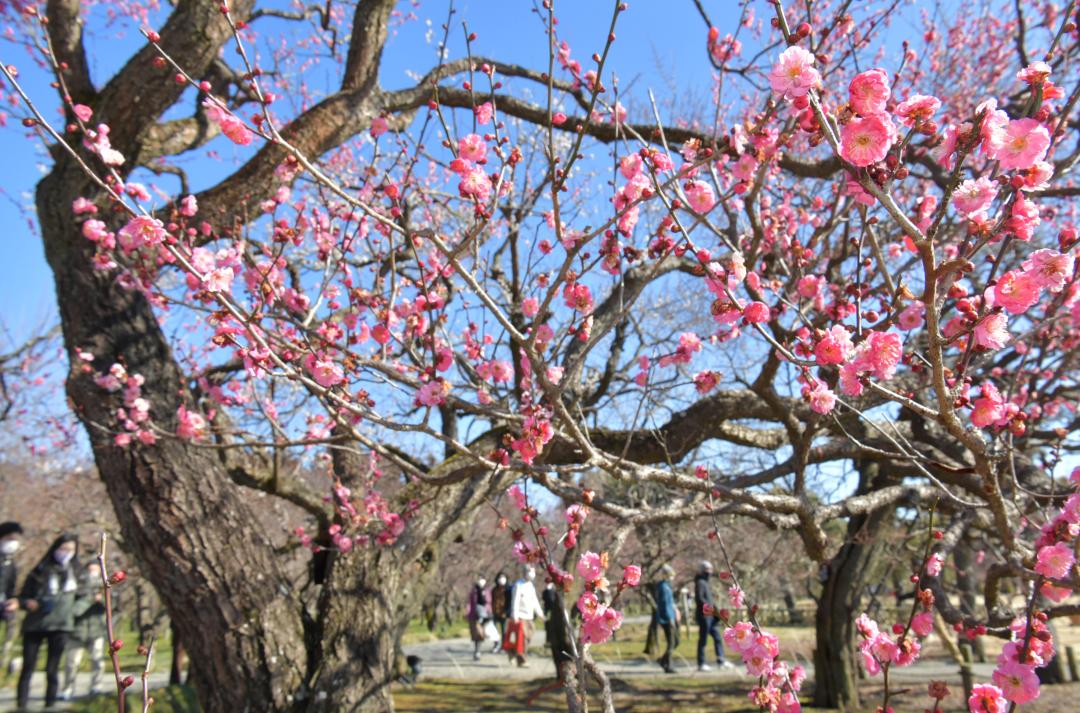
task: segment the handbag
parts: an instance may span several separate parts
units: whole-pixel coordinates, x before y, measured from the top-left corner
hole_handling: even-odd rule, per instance
[[[494,641],[499,641],[500,636],[497,628],[491,620],[487,620],[484,624],[483,629],[485,640]]]

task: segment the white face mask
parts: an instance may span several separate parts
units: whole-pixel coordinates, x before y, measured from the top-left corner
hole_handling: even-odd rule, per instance
[[[536,576],[535,572],[530,570],[526,574],[526,579],[529,581],[534,581]]]
[[[483,588],[484,587],[486,586],[486,580],[484,579],[479,579],[477,583],[479,587]]]
[[[505,585],[506,583],[506,578],[501,576],[497,579],[497,583],[500,585]]]
[[[7,555],[13,555],[20,549],[20,542],[17,540],[8,540],[0,543],[0,554]]]
[[[56,551],[54,554],[54,558],[60,565],[65,566],[72,560],[74,556],[74,552],[69,552]]]

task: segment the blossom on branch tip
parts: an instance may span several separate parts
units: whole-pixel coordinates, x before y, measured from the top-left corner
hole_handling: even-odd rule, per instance
[[[772,90],[790,100],[805,95],[812,88],[821,84],[821,74],[814,68],[815,58],[812,53],[799,46],[791,46],[783,51],[772,68],[769,77]]]

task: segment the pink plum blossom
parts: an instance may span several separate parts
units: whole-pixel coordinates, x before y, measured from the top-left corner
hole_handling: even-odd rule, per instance
[[[869,166],[884,159],[892,143],[895,130],[887,115],[872,115],[854,119],[844,126],[841,133],[841,156],[850,163],[859,167]]]
[[[769,75],[770,85],[773,91],[782,95],[788,100],[806,95],[809,89],[821,83],[821,77],[818,71],[814,68],[815,58],[812,53],[799,46],[791,46],[783,51],[774,65]]]
[[[876,68],[857,74],[849,83],[849,103],[853,111],[862,116],[866,116],[884,113],[890,94],[890,82],[887,74],[884,69]]]
[[[1028,169],[1045,157],[1050,144],[1050,134],[1036,119],[1028,118],[1010,120],[1004,129],[1000,144],[992,154],[1004,169]]]

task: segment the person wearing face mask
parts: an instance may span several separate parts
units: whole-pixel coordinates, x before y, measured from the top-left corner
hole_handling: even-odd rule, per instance
[[[487,580],[483,575],[479,575],[470,591],[466,614],[466,618],[469,623],[471,637],[474,644],[474,660],[480,660],[480,647],[485,640],[484,625],[490,618],[490,604],[486,587]]]
[[[22,624],[23,646],[23,661],[17,689],[18,707],[25,710],[28,701],[31,679],[41,647],[46,643],[47,649],[45,707],[52,707],[57,699],[59,688],[59,666],[68,636],[73,631],[77,606],[83,598],[84,593],[80,586],[80,571],[76,562],[78,543],[75,534],[63,534],[55,540],[46,554],[28,576],[20,593],[20,602],[27,614]]]
[[[530,565],[526,565],[523,571],[523,577],[513,584],[511,596],[510,616],[502,646],[512,660],[516,660],[519,667],[527,667],[526,653],[533,631],[533,622],[538,616],[542,621],[545,617],[535,590],[534,582],[536,575],[535,569]]]
[[[491,613],[492,619],[498,629],[499,639],[495,643],[492,649],[492,653],[498,652],[505,637],[506,624],[509,616],[511,590],[504,572],[500,571],[496,577],[495,584],[490,591]]]
[[[4,627],[3,637],[0,641],[0,672],[6,672],[15,635],[15,620],[19,605],[17,594],[17,569],[14,556],[20,550],[22,529],[18,522],[9,521],[0,524],[0,619]]]

